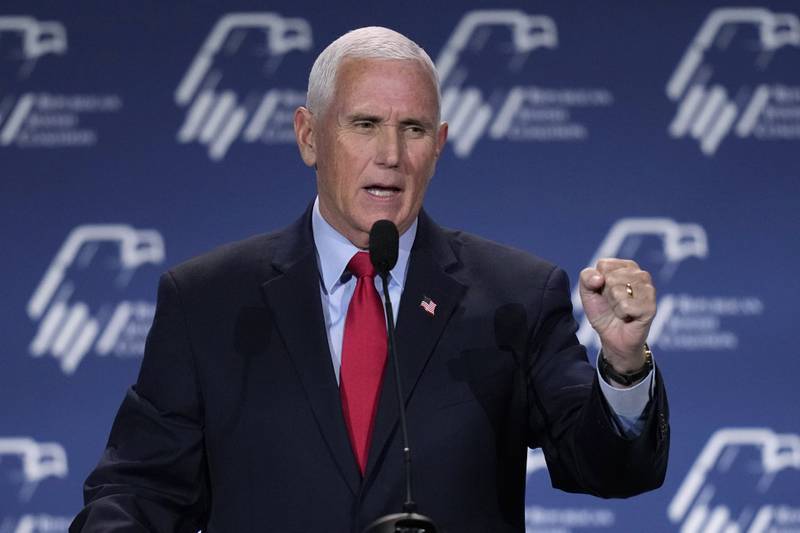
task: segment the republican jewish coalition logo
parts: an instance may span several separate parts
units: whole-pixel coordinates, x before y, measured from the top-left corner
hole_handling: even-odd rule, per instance
[[[155,230],[138,230],[126,225],[106,225],[82,225],[73,229],[49,266],[27,305],[27,314],[37,325],[37,331],[29,347],[30,354],[35,357],[50,355],[58,360],[62,371],[68,375],[74,373],[81,361],[93,350],[97,355],[142,356],[145,338],[154,317],[155,302],[138,299],[127,290],[133,277],[140,268],[149,265],[158,265],[164,261],[165,251],[162,236]]]
[[[40,483],[50,477],[65,478],[68,473],[67,457],[64,449],[58,442],[38,442],[28,437],[0,437],[0,465],[4,480],[14,485],[19,485],[18,497],[20,502],[28,502]]]
[[[800,80],[796,74],[800,69],[800,20],[797,15],[789,13],[774,13],[764,8],[718,8],[710,13],[681,59],[666,86],[666,95],[677,104],[677,111],[669,127],[669,134],[675,138],[691,137],[696,140],[705,155],[712,156],[725,138],[732,134],[739,138],[753,137],[764,140],[800,139]]]
[[[471,10],[462,17],[436,61],[442,87],[442,116],[449,124],[449,139],[457,157],[468,157],[480,139],[534,142],[561,141],[582,141],[589,136],[588,125],[577,119],[582,109],[609,106],[614,102],[611,92],[602,88],[554,88],[535,85],[528,59],[534,54],[554,53],[558,46],[559,38],[555,21],[548,16],[530,15],[518,10],[498,10]]]
[[[575,530],[604,529],[608,531],[617,531],[617,517],[613,509],[606,507],[602,501],[597,499],[595,503],[586,506],[576,507],[547,507],[537,504],[527,504],[525,510],[526,533],[569,533]],[[541,449],[528,450],[526,475],[527,479],[527,491],[536,493],[537,489],[547,490],[550,486],[544,454]]]
[[[708,238],[704,227],[694,223],[680,223],[668,218],[622,218],[613,225],[588,264],[594,266],[601,257],[616,257],[632,259],[650,272],[659,291],[658,312],[651,326],[648,341],[650,345],[674,351],[689,350],[719,351],[737,349],[739,341],[737,331],[727,323],[737,319],[762,315],[764,308],[763,302],[755,296],[703,295],[673,291],[680,290],[673,278],[678,274],[683,263],[707,259],[709,253]],[[572,304],[580,323],[577,337],[583,345],[600,349],[600,340],[583,313],[578,283],[572,289]]]
[[[306,88],[285,87],[286,64],[312,49],[312,36],[310,24],[303,18],[287,18],[273,13],[255,12],[228,14],[219,19],[195,56],[175,92],[174,98],[177,105],[186,109],[186,115],[177,136],[179,143],[198,143],[206,147],[210,159],[217,161],[222,160],[233,143],[239,139],[247,143],[261,142],[269,144],[294,142],[293,113],[296,107],[305,104]]]
[[[58,92],[58,81],[46,80],[48,62],[55,60],[63,61],[68,51],[67,33],[63,24],[57,21],[45,21],[26,16],[0,16],[0,128],[0,147],[16,146],[22,148],[61,148],[90,146],[96,144],[99,131],[84,124],[90,115],[120,111],[123,103],[118,95],[84,94],[66,94]]]
[[[800,509],[797,497],[800,484],[800,434],[779,434],[767,428],[723,428],[713,434],[690,469],[668,507],[667,514],[671,522],[681,525],[681,530],[702,533],[758,533],[800,531]]]
[[[40,513],[36,514],[27,514],[22,516],[17,520],[10,517],[5,517],[0,529],[4,533],[8,532],[19,533],[67,533],[69,526],[72,521],[72,516],[55,516],[47,514]]]
[[[68,474],[68,465],[66,452],[61,444],[56,442],[41,442],[26,436],[0,437],[0,502],[7,504],[16,501],[23,505],[29,504],[36,489],[44,482],[55,479],[65,479]],[[7,515],[3,516],[2,512],[9,510],[9,504],[4,508],[0,504],[0,533],[66,533],[72,517],[58,516],[41,513],[16,516]]]

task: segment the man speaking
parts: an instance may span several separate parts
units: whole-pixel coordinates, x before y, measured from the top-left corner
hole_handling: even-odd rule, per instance
[[[357,533],[381,515],[399,511],[405,484],[396,392],[388,359],[382,284],[365,251],[375,221],[393,221],[400,233],[398,259],[388,276],[388,293],[396,321],[396,342],[410,438],[414,451],[415,500],[445,533],[523,532],[526,447],[542,447],[554,487],[606,497],[625,497],[661,486],[666,468],[669,434],[666,398],[659,374],[655,370],[645,341],[655,312],[655,293],[648,274],[631,261],[608,259],[580,273],[580,287],[585,313],[603,342],[597,372],[576,339],[567,279],[562,270],[534,256],[461,232],[440,228],[422,209],[424,195],[447,137],[447,124],[441,122],[438,78],[429,56],[408,38],[385,28],[369,27],[345,34],[320,53],[309,76],[307,104],[294,113],[296,138],[303,161],[316,172],[318,197],[299,220],[284,230],[230,244],[173,268],[161,277],[156,312],[137,383],[127,392],[113,426],[106,450],[85,484],[86,504],[69,531],[311,532]]]

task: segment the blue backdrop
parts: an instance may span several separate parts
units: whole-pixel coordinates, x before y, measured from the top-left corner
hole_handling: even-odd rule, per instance
[[[80,2],[5,0],[0,8],[0,234],[5,259],[0,265],[3,343],[0,353],[0,532],[62,532],[81,504],[81,483],[99,457],[124,390],[135,380],[162,270],[224,242],[279,228],[294,220],[314,196],[314,174],[300,162],[291,131],[291,111],[304,100],[306,77],[315,56],[334,38],[358,25],[387,25],[412,37],[430,53],[442,74],[444,118],[451,122],[451,139],[426,198],[426,209],[440,222],[533,252],[563,266],[572,278],[599,255],[632,257],[654,273],[661,305],[650,341],[669,387],[674,442],[664,488],[628,501],[607,501],[553,491],[537,453],[530,453],[526,515],[529,531],[800,531],[800,417],[795,383],[800,373],[794,321],[798,291],[800,162],[800,3],[786,0],[760,3],[670,1],[480,3],[420,1],[348,6],[338,2]],[[595,340],[583,329],[580,338],[591,346]]]

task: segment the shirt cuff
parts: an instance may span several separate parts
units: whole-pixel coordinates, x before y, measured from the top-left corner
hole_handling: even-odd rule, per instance
[[[642,381],[629,388],[617,388],[605,381],[597,369],[601,391],[611,409],[616,417],[619,427],[624,435],[630,437],[637,437],[643,429],[645,421],[642,416],[651,398],[654,385],[654,377],[655,373],[654,368]],[[596,368],[599,368],[599,361],[600,353],[598,353]]]

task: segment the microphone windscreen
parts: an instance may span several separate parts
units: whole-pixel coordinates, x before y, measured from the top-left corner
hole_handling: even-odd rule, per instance
[[[380,220],[374,223],[370,231],[369,242],[369,250],[371,262],[379,274],[386,274],[394,267],[398,259],[399,237],[398,230],[394,223],[388,220]]]

